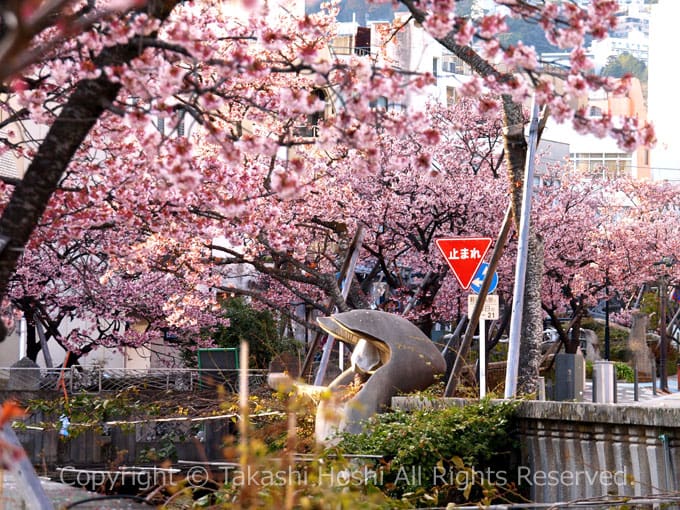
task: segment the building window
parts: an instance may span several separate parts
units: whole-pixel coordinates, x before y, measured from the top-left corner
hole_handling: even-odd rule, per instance
[[[473,75],[472,71],[469,65],[465,63],[458,57],[454,55],[450,54],[444,54],[441,58],[441,72],[454,74],[465,75]]]
[[[572,153],[570,156],[576,170],[580,171],[593,178],[612,178],[631,175],[632,165],[632,153]]]
[[[457,92],[455,87],[451,86],[447,86],[446,89],[446,104],[449,108],[450,107],[454,106],[457,101]]]
[[[371,31],[370,27],[358,27],[355,39],[355,46],[354,50],[355,54],[362,56],[369,55],[371,54]]]
[[[178,114],[178,122],[176,126],[176,131],[178,136],[184,136],[186,132],[185,118],[186,114],[185,110],[181,110]],[[159,132],[162,136],[171,135],[167,132],[166,121],[164,117],[158,117],[156,120],[156,127]]]
[[[600,107],[594,106],[590,106],[588,114],[589,119],[590,118],[602,118],[602,110]]]
[[[307,116],[305,125],[296,126],[293,131],[296,136],[307,138],[312,138],[317,137],[320,124],[325,118],[325,110],[319,110],[308,115]],[[328,103],[328,97],[325,91],[321,89],[314,89],[311,94],[325,103]]]
[[[385,96],[381,96],[378,98],[370,102],[370,107],[376,109],[387,110],[388,108],[388,100]]]
[[[177,126],[177,132],[178,136],[184,136],[186,131],[185,126],[185,121],[186,111],[182,110],[179,115],[179,120]]]
[[[333,52],[337,55],[350,55],[353,53],[354,49],[353,45],[354,39],[351,35],[342,35],[334,38],[332,45]]]

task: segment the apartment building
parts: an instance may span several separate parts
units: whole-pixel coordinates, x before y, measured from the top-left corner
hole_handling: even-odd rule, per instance
[[[558,124],[549,120],[544,136],[552,140],[558,140],[569,145],[569,161],[573,168],[593,178],[611,178],[625,176],[645,180],[652,179],[650,167],[650,151],[645,148],[639,148],[632,152],[627,152],[618,147],[613,138],[599,138],[591,134],[581,134],[576,132],[570,124]],[[613,116],[633,116],[644,122],[647,117],[644,98],[640,81],[634,78],[631,90],[627,95],[608,94],[601,91],[591,94],[584,106],[588,117],[596,119],[605,114]]]

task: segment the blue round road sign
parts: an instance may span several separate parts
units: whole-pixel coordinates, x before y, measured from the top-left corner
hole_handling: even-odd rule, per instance
[[[480,266],[471,283],[470,288],[473,292],[478,294],[480,291],[489,266],[488,262],[483,262]],[[492,293],[497,288],[498,282],[498,277],[497,272],[494,272],[489,289],[488,293]]]

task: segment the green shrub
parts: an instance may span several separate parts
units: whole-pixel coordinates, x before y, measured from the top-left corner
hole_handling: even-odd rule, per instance
[[[615,362],[614,365],[616,376],[616,380],[620,382],[626,382],[630,383],[634,382],[634,369],[625,363],[621,362]]]
[[[469,501],[490,501],[489,494],[498,495],[498,487],[492,487],[495,476],[478,476],[484,473],[507,474],[507,480],[513,480],[509,467],[517,447],[512,417],[516,402],[491,403],[488,399],[462,407],[450,407],[443,409],[427,409],[411,412],[400,411],[378,415],[371,419],[364,433],[354,435],[344,434],[338,448],[344,453],[382,455],[385,461],[383,479],[387,493],[393,497],[421,497],[421,503],[425,501],[435,504]]]

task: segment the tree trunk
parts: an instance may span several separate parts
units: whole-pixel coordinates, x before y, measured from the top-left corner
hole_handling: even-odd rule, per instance
[[[41,349],[40,345],[37,338],[35,324],[27,318],[27,325],[26,348],[26,357],[33,361],[37,363],[39,354]]]
[[[633,363],[637,368],[639,372],[641,380],[648,380],[655,376],[655,359],[647,343],[647,332],[649,321],[648,315],[638,311],[632,313],[632,322],[630,330],[628,344],[632,352]]]
[[[541,298],[541,284],[543,272],[543,242],[541,237],[532,231],[529,240],[527,265],[521,335],[517,389],[518,395],[536,393],[538,389],[538,381],[541,359],[541,345],[543,333]]]
[[[580,348],[581,326],[582,319],[587,313],[584,302],[583,297],[575,297],[570,300],[572,308],[572,319],[570,323],[570,328],[567,332],[567,341],[565,344],[565,352],[569,354],[574,354],[578,352]]]

